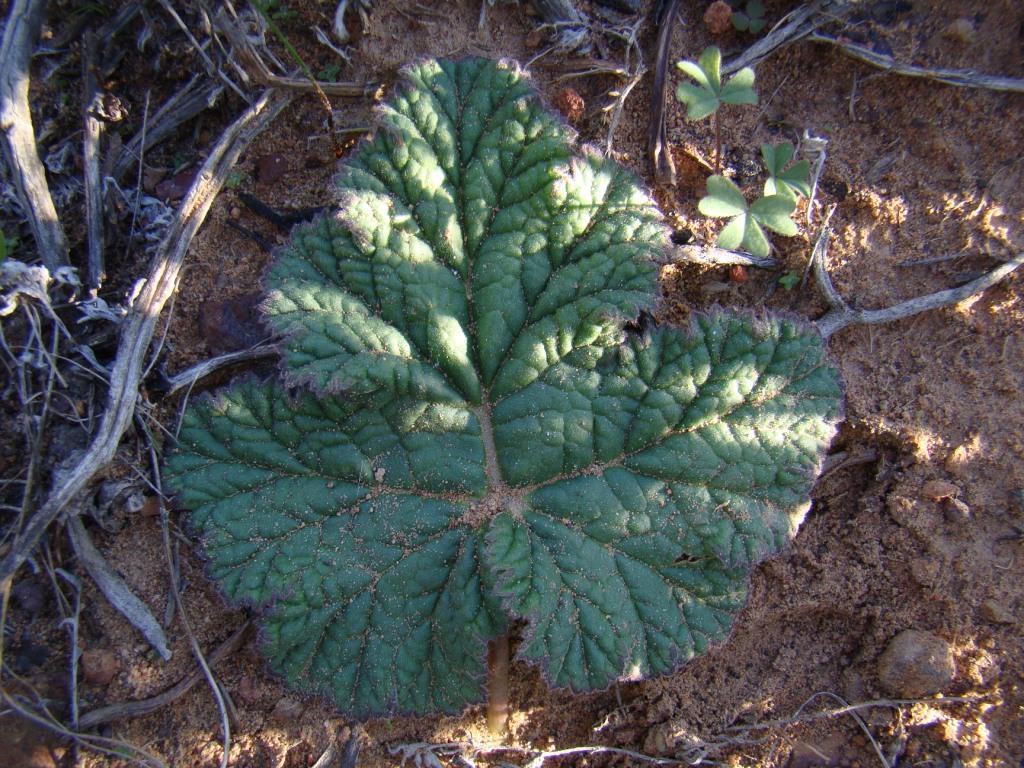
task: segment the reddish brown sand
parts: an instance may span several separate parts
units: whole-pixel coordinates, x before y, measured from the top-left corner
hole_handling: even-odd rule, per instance
[[[817,484],[814,508],[790,549],[755,572],[750,601],[729,641],[670,676],[579,697],[546,687],[533,666],[512,663],[510,746],[544,750],[599,743],[666,757],[681,754],[695,741],[736,740],[712,756],[730,766],[880,765],[860,725],[850,715],[744,734],[730,727],[790,717],[815,692],[829,692],[852,704],[884,697],[877,678],[877,659],[893,636],[908,628],[930,631],[952,644],[957,672],[943,693],[969,701],[862,710],[864,724],[886,753],[898,748],[906,766],[1018,766],[1024,758],[1024,553],[1021,542],[1003,540],[1024,517],[1012,493],[1024,487],[1024,281],[1016,276],[974,300],[889,325],[843,329],[828,344],[847,386],[847,418],[834,448],[856,456],[875,450],[878,460],[842,467]],[[840,292],[859,307],[882,307],[971,278],[1024,249],[1024,97],[884,75],[824,44],[801,43],[777,53],[758,68],[759,107],[725,109],[723,136],[731,166],[755,160],[760,142],[797,138],[805,129],[830,140],[819,201],[836,207],[828,266]],[[362,744],[359,766],[395,765],[389,746],[413,742],[488,741],[480,707],[456,717],[396,718],[356,726],[324,705],[304,702],[267,673],[252,641],[216,671],[239,710],[230,753],[232,766],[309,766],[335,733],[357,726]],[[478,54],[527,60],[534,21],[515,5],[494,7],[479,30],[479,2],[380,0],[340,77],[392,82],[397,68],[418,57]],[[1014,0],[918,2],[893,23],[864,25],[903,60],[1022,77],[1021,34],[1024,6]],[[167,335],[168,367],[175,371],[214,352],[197,319],[212,303],[254,291],[268,258],[251,242],[224,225],[238,199],[225,190],[192,248]],[[329,201],[330,155],[319,104],[312,96],[297,102],[245,153],[242,186],[275,206],[307,206]],[[174,659],[161,662],[87,580],[83,645],[113,650],[120,667],[109,686],[82,686],[82,709],[155,695],[195,669],[180,623],[168,627]],[[716,306],[781,309],[813,319],[825,310],[812,285],[788,292],[776,286],[780,273],[751,270],[747,282],[730,282],[727,271],[667,266],[661,319],[683,321],[692,310]],[[216,766],[221,754],[218,714],[208,688],[203,684],[151,716],[112,724],[109,734],[149,749],[174,766]],[[115,534],[94,534],[104,555],[160,617],[169,592],[158,519],[138,515]],[[705,174],[686,173],[687,149],[712,159],[711,123],[688,123],[675,102],[669,105],[668,133],[680,171],[679,188],[655,190],[671,220],[708,242],[718,225],[696,213]],[[181,540],[185,606],[203,648],[213,649],[238,627],[245,615],[225,607],[205,578],[190,541]],[[648,77],[631,95],[614,140],[615,155],[651,183],[645,150],[650,86]],[[578,128],[584,141],[603,142],[607,129],[601,110],[614,79],[594,77],[569,81],[586,103]],[[314,72],[330,62],[326,50],[301,35],[306,22],[328,27],[333,4],[292,1],[301,21],[288,23]],[[711,41],[701,23],[702,3],[684,3],[671,59],[694,58]],[[800,237],[774,239],[786,270],[803,272],[816,231],[803,227]],[[53,631],[51,658],[35,681],[61,692],[67,636]],[[531,70],[549,101],[561,87],[558,57],[550,54]],[[11,730],[29,765],[53,765],[34,733]],[[954,484],[969,513],[930,498],[921,488],[934,479]],[[256,162],[267,154],[285,157],[288,170],[273,184],[256,183]],[[640,765],[629,757],[575,757],[559,765]],[[341,125],[366,124],[367,106],[338,103]],[[976,26],[973,42],[943,34],[957,18]],[[904,261],[960,253],[956,260],[907,268]],[[81,765],[121,765],[122,761],[82,753]],[[728,58],[753,38],[720,40]],[[820,696],[805,711],[838,706],[838,699]],[[269,232],[269,226],[243,211],[240,223]],[[508,751],[493,757],[523,764],[527,757]],[[790,6],[768,2],[769,20]],[[645,57],[653,58],[653,34],[644,38]]]

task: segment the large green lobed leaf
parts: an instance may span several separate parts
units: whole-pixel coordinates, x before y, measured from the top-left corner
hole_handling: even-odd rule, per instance
[[[299,689],[326,695],[354,715],[457,710],[482,698],[486,642],[519,618],[527,625],[519,656],[540,664],[551,683],[585,691],[668,671],[725,637],[745,599],[749,570],[791,539],[809,506],[809,492],[840,415],[841,389],[816,331],[796,321],[718,314],[699,317],[688,330],[659,327],[645,334],[626,334],[623,322],[656,300],[656,258],[666,246],[666,229],[654,204],[626,170],[574,144],[566,128],[545,110],[516,66],[469,58],[461,62],[429,61],[412,68],[381,112],[381,129],[353,155],[340,178],[337,211],[296,231],[267,274],[266,316],[281,335],[285,384],[244,381],[189,406],[166,475],[202,539],[211,574],[231,600],[263,608],[264,649],[272,667]]]

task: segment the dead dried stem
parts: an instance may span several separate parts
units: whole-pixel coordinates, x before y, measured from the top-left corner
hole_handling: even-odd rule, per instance
[[[0,565],[0,582],[9,577],[22,565],[41,538],[43,533],[67,505],[113,457],[121,438],[133,417],[147,354],[161,310],[174,293],[189,244],[208,212],[229,171],[243,150],[259,132],[263,130],[292,99],[286,92],[267,90],[227,129],[211,152],[178,210],[174,221],[154,258],[146,284],[122,324],[117,354],[112,368],[106,408],[97,432],[85,454],[75,468],[57,484],[20,533]]]
[[[8,162],[42,261],[52,272],[68,264],[68,243],[50,193],[43,165],[39,157],[28,99],[30,57],[41,27],[47,4],[38,0],[13,0],[10,5],[0,52],[0,127],[3,131]]]

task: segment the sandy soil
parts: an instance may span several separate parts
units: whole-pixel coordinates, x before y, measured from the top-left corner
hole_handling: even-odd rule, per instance
[[[732,726],[791,717],[814,693],[829,692],[852,704],[887,696],[878,678],[878,659],[893,637],[907,628],[929,631],[951,644],[957,674],[943,692],[965,702],[862,709],[863,724],[884,751],[908,766],[1024,766],[1024,554],[1020,540],[1005,540],[1024,519],[1018,491],[1024,487],[1024,282],[1016,276],[972,301],[889,325],[845,329],[828,343],[847,385],[847,418],[833,450],[877,458],[840,467],[818,483],[813,511],[790,549],[754,574],[751,598],[728,642],[669,676],[580,697],[547,688],[533,667],[513,663],[511,745],[545,750],[597,743],[671,758],[698,740],[735,739],[713,758],[733,766],[865,766],[881,764],[859,723],[849,715],[757,731],[743,744]],[[840,292],[858,307],[879,307],[963,282],[1024,249],[1024,97],[883,75],[826,45],[803,43],[777,53],[758,68],[759,108],[726,108],[723,137],[730,167],[749,165],[762,141],[796,140],[805,129],[830,140],[819,200],[836,208],[828,266]],[[224,223],[231,217],[276,239],[280,234],[238,206],[237,191],[249,191],[278,208],[324,204],[334,169],[323,133],[323,115],[313,97],[298,101],[244,156],[240,187],[222,193],[193,248],[167,334],[167,367],[174,371],[218,351],[224,340],[223,302],[255,291],[268,256]],[[239,713],[232,736],[232,766],[311,766],[334,736],[355,733],[361,742],[360,767],[396,764],[387,748],[399,743],[487,740],[480,708],[458,717],[397,718],[356,725],[316,702],[304,702],[268,674],[252,640],[217,670]],[[478,2],[378,1],[339,77],[391,82],[398,67],[417,57],[475,54],[530,59],[534,21],[515,5],[492,8],[485,28],[478,28]],[[865,22],[858,30],[905,61],[1024,77],[1024,6],[1012,0],[917,2],[908,11]],[[194,670],[181,624],[168,627],[174,658],[161,662],[87,580],[82,646],[113,651],[118,669],[108,686],[82,684],[82,709],[155,695]],[[816,318],[825,308],[812,286],[783,291],[778,272],[750,270],[744,282],[730,281],[727,271],[681,266],[664,269],[662,319],[678,321],[707,306],[768,307]],[[216,766],[220,758],[219,715],[203,683],[178,701],[147,717],[115,723],[104,732],[153,751],[174,766]],[[140,597],[162,615],[168,597],[163,547],[157,518],[138,514],[113,535],[95,530],[98,546]],[[679,186],[654,190],[667,216],[708,242],[716,226],[696,213],[704,174],[685,173],[687,149],[711,159],[711,124],[691,123],[671,104],[668,131],[681,172]],[[190,541],[180,541],[185,608],[205,649],[216,647],[245,620],[244,612],[227,609],[206,580]],[[62,697],[67,635],[52,628],[53,605],[31,619],[13,602],[14,646],[31,638],[50,647],[50,657],[29,679]],[[615,155],[651,183],[645,154],[650,78],[631,95],[614,141]],[[16,765],[71,765],[68,747],[21,726],[4,732]],[[570,81],[587,105],[577,126],[584,141],[603,142],[608,130],[601,110],[615,81],[605,76]],[[330,4],[292,1],[300,16],[285,25],[316,72],[332,60],[304,34],[307,23],[329,26]],[[701,22],[702,4],[685,2],[672,44],[672,59],[693,58],[712,41]],[[774,239],[785,271],[803,271],[816,231],[804,229],[800,237]],[[550,101],[561,87],[559,62],[549,55],[531,69],[538,86]],[[271,154],[286,159],[287,171],[271,185],[257,182],[258,161]],[[630,757],[564,757],[559,765],[640,765]],[[933,500],[927,482],[951,482],[964,506]],[[342,125],[366,124],[367,106],[340,104]],[[216,132],[216,119],[207,118],[195,144],[200,157]],[[717,41],[727,57],[752,41],[735,35]],[[974,36],[965,40],[946,32],[955,20],[968,19]],[[124,761],[82,753],[82,765],[119,765]],[[914,267],[905,262],[954,253],[954,260]],[[805,711],[838,706],[838,699],[818,696]],[[792,6],[769,1],[769,21]],[[654,35],[647,30],[644,53],[653,58]],[[513,751],[498,758],[524,763]]]

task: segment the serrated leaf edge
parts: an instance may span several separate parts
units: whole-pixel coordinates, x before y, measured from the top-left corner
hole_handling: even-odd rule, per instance
[[[824,339],[815,325],[800,315],[786,311],[759,312],[752,309],[725,310],[715,306],[708,310],[692,314],[686,324],[655,324],[654,328],[675,329],[688,335],[696,334],[698,323],[703,319],[713,320],[719,317],[743,318],[751,322],[754,331],[762,334],[772,320],[791,323],[799,332],[811,333],[822,339],[822,362],[835,368],[839,394],[833,428],[828,443],[834,442],[840,424],[845,420],[845,386],[838,367],[832,360]],[[526,657],[524,651],[536,636],[536,622],[519,614],[511,605],[515,595],[502,589],[508,571],[488,562],[487,554],[492,542],[492,532],[489,528],[484,534],[485,544],[483,556],[485,566],[495,570],[495,593],[510,622],[518,621],[524,623],[523,636],[515,655],[517,661],[536,667],[547,685],[554,690],[569,690],[575,693],[596,694],[604,692],[621,682],[636,682],[627,673],[611,681],[602,689],[575,688],[571,685],[557,685],[543,664]],[[656,676],[672,675],[696,657],[728,644],[740,623],[739,616],[745,609],[750,599],[749,588],[742,606],[737,610],[735,619],[727,632],[718,640],[709,644],[705,651],[687,658],[678,658],[672,667]],[[809,497],[799,514],[791,536],[784,547],[774,551],[761,551],[758,558],[749,564],[746,582],[748,588],[754,570],[767,560],[779,556],[790,546],[813,506],[813,499]],[[824,450],[816,465],[800,470],[807,479],[819,477],[824,464],[826,452]],[[564,481],[568,476],[560,476],[545,482],[544,486]],[[652,330],[636,333],[627,330],[626,335],[648,335]],[[718,559],[724,568],[734,567]],[[623,346],[628,341],[624,335]]]

